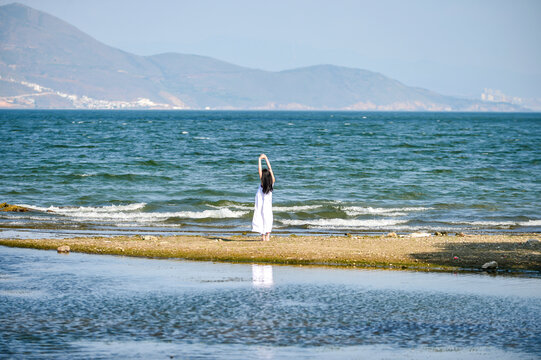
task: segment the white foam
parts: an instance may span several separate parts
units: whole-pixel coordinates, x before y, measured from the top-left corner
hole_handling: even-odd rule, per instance
[[[325,203],[337,209],[344,211],[348,216],[371,215],[400,216],[405,216],[410,212],[424,211],[434,209],[430,207],[415,207],[393,208],[378,208],[370,207],[348,206],[341,206],[342,202],[340,201],[334,201]],[[273,212],[294,212],[307,211],[319,209],[325,206],[325,204],[299,205],[285,206],[273,204]],[[227,207],[236,209],[252,211],[253,209],[253,205],[227,204]],[[222,208],[221,206],[209,205],[208,206],[218,209]]]
[[[349,216],[368,215],[402,216],[406,216],[409,212],[424,211],[434,209],[430,207],[415,207],[393,208],[380,208],[368,207],[348,206],[340,207],[341,201],[334,201],[331,206],[336,208],[337,206]],[[322,208],[324,204],[301,205],[283,206],[274,204],[273,207],[273,212],[294,212],[315,210]],[[227,207],[245,210],[253,210],[253,205],[242,205],[232,204]],[[210,205],[210,206],[218,209],[222,207]]]
[[[287,206],[273,205],[273,212],[292,212],[305,211],[317,209],[322,207],[324,205],[305,205],[291,206]],[[254,209],[254,205],[242,205],[232,204],[227,206],[231,208],[250,211]],[[221,209],[222,207],[212,205],[208,205],[214,208]]]
[[[15,215],[3,214],[0,218],[5,219],[11,220],[12,219],[31,220],[53,222],[57,222],[58,218],[53,217],[55,216],[34,216],[32,212],[27,212],[23,213],[15,213]],[[10,221],[10,225],[15,223]]]
[[[295,226],[307,226],[310,228],[330,229],[341,228],[377,228],[388,227],[400,224],[406,223],[408,220],[382,219],[377,220],[375,219],[362,220],[356,219],[340,219],[336,218],[334,219],[301,220],[292,220],[288,219],[280,220],[279,221],[286,225]]]
[[[27,205],[20,205],[44,212],[48,211],[52,211],[51,215],[53,214],[60,215],[77,220],[85,220],[112,223],[124,222],[147,223],[153,223],[163,221],[172,218],[195,219],[214,218],[218,219],[223,218],[238,218],[246,215],[249,211],[235,211],[227,208],[223,208],[199,211],[158,212],[140,212],[140,210],[145,207],[146,203],[136,203],[127,205],[115,205],[99,207],[59,207],[51,206],[47,208]]]
[[[513,226],[541,226],[541,222],[540,218],[535,220],[530,220],[521,222],[507,221],[451,221],[448,223],[455,225],[483,226],[502,227],[507,228]]]
[[[429,226],[423,225],[425,226],[417,225],[419,226],[407,225],[399,225],[395,226],[391,226],[388,228],[393,230],[410,231],[414,231],[412,232],[421,231],[425,232],[428,231],[448,231],[453,230],[449,227],[441,226]]]
[[[509,226],[513,226],[517,224],[516,222],[508,221],[500,221],[502,222],[494,221],[475,221],[471,222],[463,222],[468,225],[481,226],[503,226],[507,227]]]
[[[193,211],[186,211],[170,213],[170,214],[175,214],[170,217],[190,218],[192,219],[211,218],[238,218],[246,215],[249,211],[234,211],[227,208],[222,208],[215,210]]]
[[[213,205],[207,205],[209,204],[205,205],[216,209],[232,208],[234,209],[245,210],[249,211],[254,209],[254,205],[246,205],[228,204],[226,207]]]
[[[278,212],[291,212],[304,211],[317,209],[322,207],[322,205],[300,205],[298,206],[273,206],[273,211]]]
[[[405,216],[408,212],[423,211],[430,210],[434,208],[420,207],[416,207],[394,208],[378,208],[368,207],[348,206],[340,208],[349,216],[368,215],[375,215],[398,216]]]
[[[142,209],[147,203],[132,203],[134,204],[122,205],[114,205],[98,207],[61,207],[51,206],[46,208],[30,205],[19,205],[21,206],[36,210],[45,212],[50,211],[58,214],[67,215],[74,213],[113,213],[123,211],[134,211]]]
[[[191,211],[167,212],[153,212],[145,213],[123,212],[110,213],[86,212],[73,212],[65,215],[76,218],[79,220],[98,220],[104,222],[132,221],[139,223],[153,223],[163,221],[172,218],[194,219],[213,218],[238,218],[246,215],[249,211],[233,211],[229,209],[221,209],[217,210]]]
[[[494,227],[509,228],[509,227],[517,225],[518,223],[511,221],[449,221],[448,223],[455,225],[479,226],[484,227]]]
[[[524,226],[541,226],[541,219],[538,219],[534,220],[530,220],[523,222],[518,223],[519,225]]]

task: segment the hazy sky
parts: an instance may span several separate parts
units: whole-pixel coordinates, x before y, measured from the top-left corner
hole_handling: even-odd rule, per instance
[[[410,85],[420,86],[446,94],[479,97],[484,87],[498,89],[510,95],[525,97],[541,97],[541,0],[467,0],[463,1],[385,0],[381,1],[315,0],[277,0],[269,1],[247,0],[210,0],[184,1],[162,0],[20,0],[19,2],[60,17],[104,43],[140,55],[174,52],[205,55],[245,66],[269,70],[279,70],[325,63],[366,69],[379,72]],[[13,2],[0,0],[1,5]]]

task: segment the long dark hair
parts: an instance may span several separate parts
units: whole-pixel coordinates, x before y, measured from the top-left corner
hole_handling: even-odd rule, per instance
[[[272,176],[269,170],[267,169],[263,169],[262,171],[261,184],[263,192],[263,193],[268,194],[269,192],[273,191],[273,185]]]

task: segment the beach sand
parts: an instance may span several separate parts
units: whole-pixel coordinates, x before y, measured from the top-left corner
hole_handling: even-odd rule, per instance
[[[425,237],[354,236],[273,236],[270,242],[260,242],[256,236],[215,237],[211,236],[150,236],[86,237],[63,239],[0,239],[0,245],[41,249],[55,249],[66,244],[74,252],[160,258],[174,258],[194,260],[281,264],[360,267],[415,270],[420,271],[480,271],[484,263],[496,261],[498,265],[498,271],[521,271],[528,270],[541,272],[541,243],[532,239],[541,239],[540,234],[527,234],[515,235],[501,234],[497,235],[434,236]]]

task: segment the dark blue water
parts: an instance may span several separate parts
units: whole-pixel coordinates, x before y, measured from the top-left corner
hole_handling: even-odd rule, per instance
[[[541,282],[536,278],[311,268],[279,266],[243,265],[131,258],[78,254],[63,255],[48,251],[0,247],[0,357],[14,358],[97,359],[171,359],[314,359],[351,358],[390,359],[537,359],[541,353]]]
[[[98,232],[113,233],[118,231],[181,232],[249,232],[254,195],[258,186],[257,157],[265,152],[271,160],[277,179],[274,196],[275,232],[357,232],[366,233],[397,231],[537,232],[541,231],[541,114],[304,112],[35,111],[0,111],[0,201],[31,206],[39,211],[22,214],[0,214],[0,227],[12,233],[26,229],[59,232]]]

